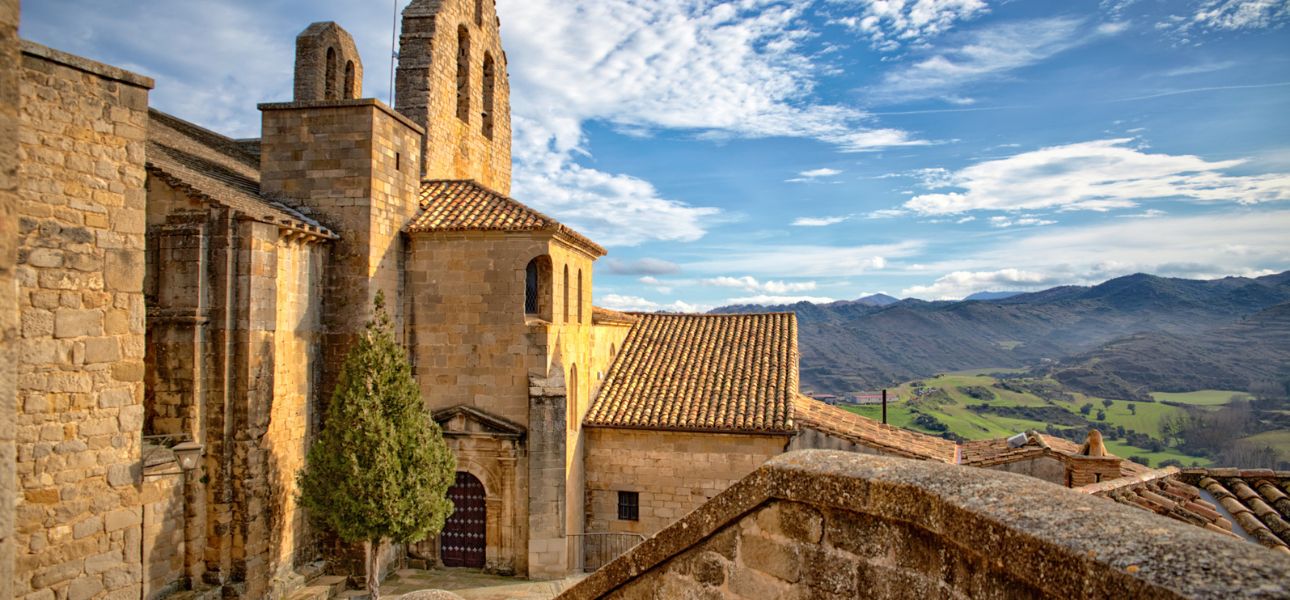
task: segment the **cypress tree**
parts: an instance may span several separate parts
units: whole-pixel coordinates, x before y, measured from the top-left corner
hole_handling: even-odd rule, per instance
[[[376,294],[374,317],[346,357],[327,411],[325,425],[317,442],[309,449],[304,470],[299,475],[300,502],[315,523],[337,535],[345,543],[364,542],[367,588],[373,600],[379,599],[377,558],[382,542],[415,543],[439,532],[453,507],[445,495],[455,476],[456,462],[422,400],[404,349],[395,341],[381,292]]]

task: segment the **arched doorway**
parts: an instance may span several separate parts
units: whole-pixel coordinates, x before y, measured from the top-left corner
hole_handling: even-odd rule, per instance
[[[454,503],[454,512],[447,520],[440,537],[441,543],[440,554],[445,567],[460,567],[481,568],[485,567],[486,533],[486,492],[480,480],[468,472],[460,471],[456,473],[455,484],[448,489],[448,498]]]

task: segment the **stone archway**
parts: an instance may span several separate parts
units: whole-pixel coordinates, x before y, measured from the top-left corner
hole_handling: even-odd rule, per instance
[[[440,556],[445,567],[485,568],[486,564],[487,536],[487,517],[486,492],[481,480],[466,471],[457,471],[454,485],[449,488],[448,496],[454,505],[454,512],[446,521],[440,537]]]

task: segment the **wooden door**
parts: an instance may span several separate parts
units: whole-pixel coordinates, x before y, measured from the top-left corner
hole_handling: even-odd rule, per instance
[[[441,555],[444,565],[448,567],[460,567],[481,568],[485,567],[486,533],[486,518],[485,491],[481,482],[474,476],[466,472],[457,472],[455,484],[448,489],[448,496],[454,505],[454,512],[447,520],[441,535]]]

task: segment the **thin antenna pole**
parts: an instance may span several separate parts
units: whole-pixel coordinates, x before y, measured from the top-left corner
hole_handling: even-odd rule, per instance
[[[395,62],[398,57],[397,41],[398,25],[398,10],[399,0],[394,0],[393,5],[392,28],[390,68],[389,89],[389,106],[394,107],[394,96]]]

